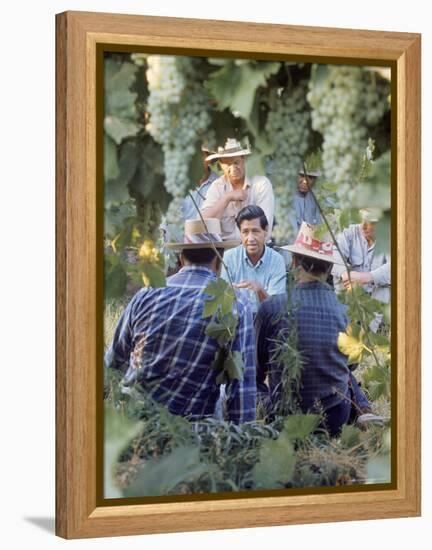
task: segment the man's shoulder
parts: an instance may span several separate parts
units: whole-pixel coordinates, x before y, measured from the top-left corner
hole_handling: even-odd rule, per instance
[[[230,261],[234,261],[241,257],[242,255],[243,245],[240,245],[229,249],[224,252],[224,254],[223,258],[225,262]]]
[[[263,175],[253,175],[255,176],[248,177],[249,182],[252,187],[263,188],[263,189],[268,188],[272,188],[272,186],[271,182],[268,177],[267,177]]]
[[[268,262],[278,266],[283,265],[285,268],[285,262],[281,254],[275,250],[267,246],[266,247],[266,254],[268,258]]]

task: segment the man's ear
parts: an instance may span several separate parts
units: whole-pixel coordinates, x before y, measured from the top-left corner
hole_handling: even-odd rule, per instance
[[[179,257],[180,264],[183,268],[186,264],[185,259],[183,254],[184,253],[180,252],[178,257]]]

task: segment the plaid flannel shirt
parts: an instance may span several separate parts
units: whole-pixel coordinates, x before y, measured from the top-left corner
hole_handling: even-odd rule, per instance
[[[189,266],[183,268],[176,274],[167,279],[167,287],[142,289],[133,298],[126,308],[118,323],[111,348],[106,352],[105,363],[107,367],[121,369],[124,373],[123,384],[126,388],[137,383],[156,401],[167,406],[171,413],[186,416],[192,420],[213,416],[220,390],[216,380],[217,372],[212,366],[218,347],[216,340],[206,335],[205,330],[210,320],[201,318],[206,295],[203,289],[216,277],[210,269],[200,266]],[[226,385],[228,419],[238,424],[256,418],[256,381],[254,328],[251,308],[244,299],[238,298],[239,321],[232,350],[241,352],[244,364],[244,377],[242,382],[235,380]]]
[[[346,330],[348,322],[344,307],[338,300],[332,288],[325,283],[314,281],[295,285],[290,302],[294,305],[293,317],[297,325],[298,347],[303,363],[300,392],[300,406],[304,412],[317,410],[321,407],[327,409],[339,403],[346,396],[350,374],[346,356],[339,351],[337,344],[338,334]],[[279,295],[268,298],[262,303],[257,315],[256,324],[258,337],[257,354],[257,386],[261,398],[269,397],[274,404],[278,398],[282,366],[274,360],[275,340],[281,339],[288,333],[292,324],[287,313],[287,298]],[[268,374],[268,387],[265,381]]]

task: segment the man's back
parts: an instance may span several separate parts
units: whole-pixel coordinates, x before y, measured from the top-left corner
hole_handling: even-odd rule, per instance
[[[204,289],[215,276],[210,269],[199,266],[187,266],[168,279],[167,287],[142,289],[132,300],[126,309],[115,333],[111,354],[111,367],[125,369],[124,385],[129,386],[137,382],[157,401],[167,406],[172,413],[187,416],[194,420],[213,415],[220,388],[216,383],[217,373],[213,367],[214,358],[219,347],[216,341],[205,334],[210,319],[202,319],[205,296]],[[229,418],[237,423],[255,418],[255,371],[252,315],[249,307],[239,302],[240,318],[233,350],[241,351],[245,367],[243,384],[233,380],[228,389],[228,406]]]
[[[346,357],[338,351],[337,343],[338,333],[346,330],[347,318],[342,305],[338,301],[331,287],[325,283],[314,281],[296,285],[290,301],[290,309],[292,314],[289,318],[286,312],[287,300],[279,296],[266,300],[261,306],[257,317],[258,337],[258,355],[257,376],[258,382],[261,387],[268,372],[269,375],[269,387],[272,401],[277,400],[277,387],[281,377],[281,366],[272,364],[272,358],[275,339],[286,338],[288,331],[292,330],[295,321],[297,333],[297,348],[301,355],[303,364],[300,390],[301,406],[304,411],[313,409],[316,401],[321,400],[326,409],[341,401],[346,392],[349,375]]]

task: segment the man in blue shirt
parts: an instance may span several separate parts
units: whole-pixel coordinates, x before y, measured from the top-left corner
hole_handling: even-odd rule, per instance
[[[317,179],[321,175],[319,170],[307,170],[306,176],[302,168],[298,173],[297,188],[294,194],[292,205],[293,207],[293,213],[290,217],[292,225],[296,234],[299,230],[302,223],[304,221],[312,225],[317,225],[321,223],[321,216],[317,205],[310,191]]]
[[[222,255],[225,249],[236,245],[237,241],[222,241],[220,234],[220,224],[218,220],[206,220],[208,233],[199,220],[188,220],[185,225],[184,243],[167,243],[170,248],[180,251],[181,270],[167,279],[167,286],[162,288],[144,288],[134,296],[121,317],[115,332],[112,345],[105,357],[106,366],[121,370],[124,374],[122,385],[124,393],[128,393],[130,387],[136,385],[156,401],[166,406],[171,413],[197,420],[213,416],[219,395],[218,372],[213,365],[216,354],[220,347],[217,341],[205,333],[211,318],[202,318],[203,309],[207,296],[205,289],[210,282],[215,281],[220,268],[220,259],[216,254],[210,241],[211,239]],[[238,314],[238,323],[231,350],[241,352],[244,367],[242,380],[234,379],[227,384],[227,407],[228,419],[238,424],[255,419],[256,407],[255,339],[252,312],[248,303],[239,297],[237,302]],[[216,229],[211,228],[212,223]]]
[[[244,290],[250,300],[254,313],[256,312],[260,303],[271,295],[284,294],[286,285],[286,272],[285,263],[281,255],[266,245],[268,230],[268,222],[264,212],[260,206],[250,205],[241,209],[236,218],[236,224],[240,232],[241,245],[226,252],[224,261],[235,287]],[[229,276],[224,266],[220,276],[229,282]]]
[[[283,368],[290,368],[278,362],[275,355],[278,340],[284,339],[294,330],[297,334],[297,350],[301,357],[302,365],[298,395],[298,402],[302,412],[324,413],[324,425],[331,435],[337,435],[344,424],[356,417],[359,424],[370,422],[381,422],[382,418],[372,414],[370,404],[349,369],[346,356],[340,352],[337,344],[339,333],[346,331],[348,320],[344,306],[338,301],[333,290],[325,281],[336,259],[331,242],[323,242],[314,238],[313,227],[303,222],[294,245],[286,247],[293,255],[293,266],[296,282],[288,302],[286,297],[276,296],[262,303],[256,319],[258,339],[257,346],[257,384],[260,398],[273,413],[277,410],[281,397]]]

